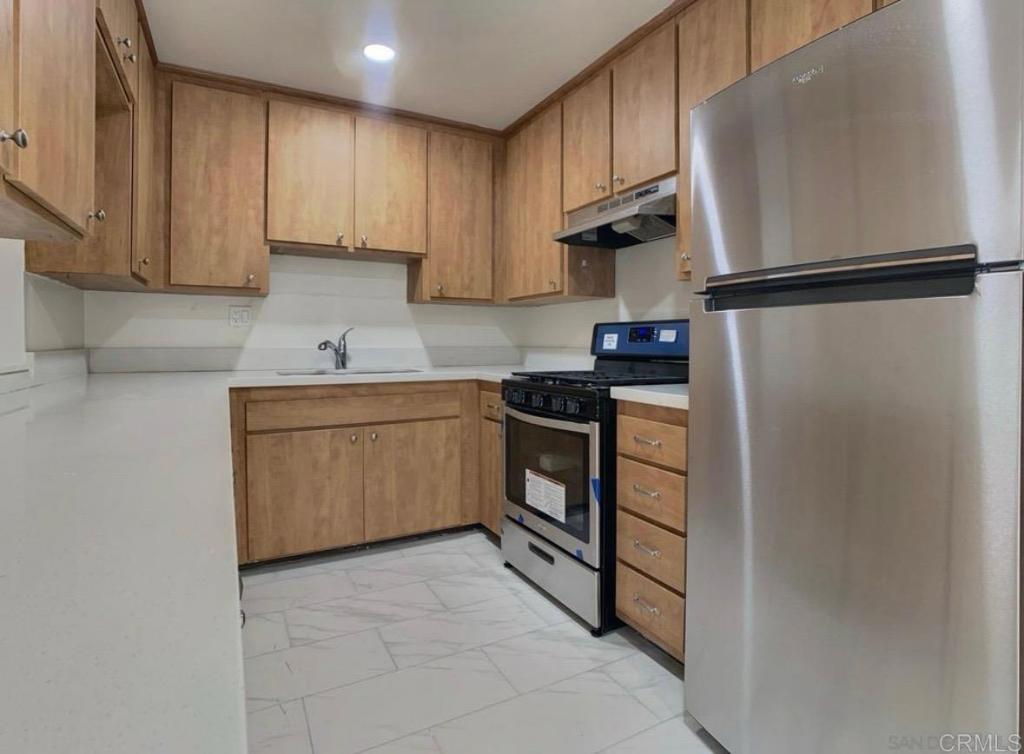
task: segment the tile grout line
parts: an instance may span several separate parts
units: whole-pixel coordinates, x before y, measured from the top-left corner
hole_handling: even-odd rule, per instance
[[[309,721],[308,711],[306,707],[305,696],[301,700],[306,726],[307,737],[310,747],[311,754],[316,754],[316,748],[314,744]]]

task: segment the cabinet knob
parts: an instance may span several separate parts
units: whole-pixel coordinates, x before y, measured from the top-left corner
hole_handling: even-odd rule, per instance
[[[141,263],[145,266],[146,266],[150,265],[151,261],[149,257],[144,257],[141,261]]]
[[[138,57],[136,53],[131,53],[122,57],[126,62],[133,63],[137,62]]]
[[[378,433],[376,432],[371,432],[370,437],[371,441],[377,442],[378,438]]]
[[[596,190],[603,191],[607,188],[606,184],[602,183],[597,183],[593,186]]]
[[[358,435],[354,433],[350,435],[350,442],[354,444],[357,443],[358,439]]]
[[[0,130],[0,144],[9,141],[13,141],[16,146],[22,149],[26,148],[29,145],[27,132],[23,129],[19,128],[11,134],[4,130]]]
[[[614,183],[623,184],[625,183],[625,178],[614,174],[613,179],[612,179]]]
[[[552,289],[557,289],[558,286],[556,281],[554,280],[549,280],[549,284]]]
[[[362,235],[360,239],[362,247],[366,247],[368,244],[368,238],[366,235]]]
[[[106,215],[105,210],[101,209],[99,210],[93,211],[88,214],[88,219],[94,219],[98,221],[102,222],[106,220]]]
[[[339,245],[343,244],[344,240],[344,233],[342,232],[338,232],[337,235],[337,244]]]
[[[131,49],[133,45],[132,39],[129,37],[118,37],[116,41],[118,45],[123,45],[126,49]]]
[[[436,290],[439,295],[443,295],[445,289],[443,284],[439,284],[436,286]]]
[[[679,258],[683,261],[690,261],[692,256],[688,253],[682,253]]]
[[[250,273],[247,277],[247,283],[251,283],[255,282],[256,278],[256,274]]]

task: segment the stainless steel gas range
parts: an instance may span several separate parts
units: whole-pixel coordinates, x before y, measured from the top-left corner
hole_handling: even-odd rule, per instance
[[[689,322],[685,320],[598,324],[594,327],[591,352],[595,357],[594,370],[561,372],[518,372],[501,384],[506,407],[504,433],[504,521],[501,549],[506,563],[547,592],[600,634],[618,625],[614,613],[615,482],[615,403],[610,397],[611,386],[678,383],[688,380]]]

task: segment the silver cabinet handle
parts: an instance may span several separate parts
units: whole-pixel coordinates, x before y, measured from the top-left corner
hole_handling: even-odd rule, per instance
[[[350,442],[354,444],[358,441],[358,434],[354,433],[350,435]]]
[[[557,282],[554,280],[549,280],[549,284],[552,289],[557,289]]]
[[[361,239],[361,245],[365,248],[368,244],[368,238],[366,235],[362,235],[360,241]]]
[[[614,183],[617,183],[621,185],[625,183],[625,178],[617,175],[614,175],[612,179]]]
[[[22,149],[27,148],[29,142],[27,133],[24,129],[18,128],[12,134],[4,130],[0,130],[0,143],[11,141],[18,147]]]
[[[251,283],[255,282],[256,278],[256,274],[250,273],[247,277],[247,283]]]
[[[443,295],[445,291],[445,288],[443,284],[438,284],[436,287],[436,291],[439,295]]]
[[[660,448],[662,445],[662,441],[658,439],[652,439],[644,437],[638,435],[634,435],[633,438],[636,443]]]
[[[98,221],[102,222],[106,220],[106,215],[105,210],[101,209],[99,210],[93,211],[88,214],[88,219],[94,219]]]
[[[636,483],[631,486],[637,494],[655,499],[660,499],[662,496],[660,491],[654,490],[650,490]]]
[[[142,265],[147,266],[149,266],[152,260],[148,257],[144,257],[141,261]]]
[[[486,406],[489,409],[497,411],[500,410],[500,406],[498,405],[488,403]]]
[[[603,191],[607,189],[607,188],[606,184],[599,182],[594,185],[595,190]]]
[[[633,596],[633,602],[639,606],[640,608],[653,615],[656,616],[660,615],[660,609],[647,603],[641,599],[640,595],[635,593]]]
[[[137,62],[138,57],[136,53],[131,53],[122,57],[126,62],[135,63]]]
[[[344,233],[342,232],[338,232],[336,242],[338,245],[342,245],[344,241]]]
[[[639,540],[634,539],[633,544],[634,549],[639,550],[644,553],[653,558],[661,558],[661,551],[657,549],[653,549],[646,546]]]
[[[378,433],[376,432],[371,432],[370,437],[371,441],[377,442],[378,438]]]
[[[690,261],[691,257],[692,256],[688,253],[682,253],[680,256],[681,260],[686,261]]]
[[[116,41],[118,45],[122,45],[126,48],[130,50],[133,45],[131,38],[127,37],[118,37]]]

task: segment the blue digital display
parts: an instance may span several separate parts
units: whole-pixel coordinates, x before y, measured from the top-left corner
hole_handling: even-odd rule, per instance
[[[689,320],[666,320],[662,321],[616,323],[600,323],[595,325],[591,352],[594,356],[605,357],[676,359],[689,359]]]

